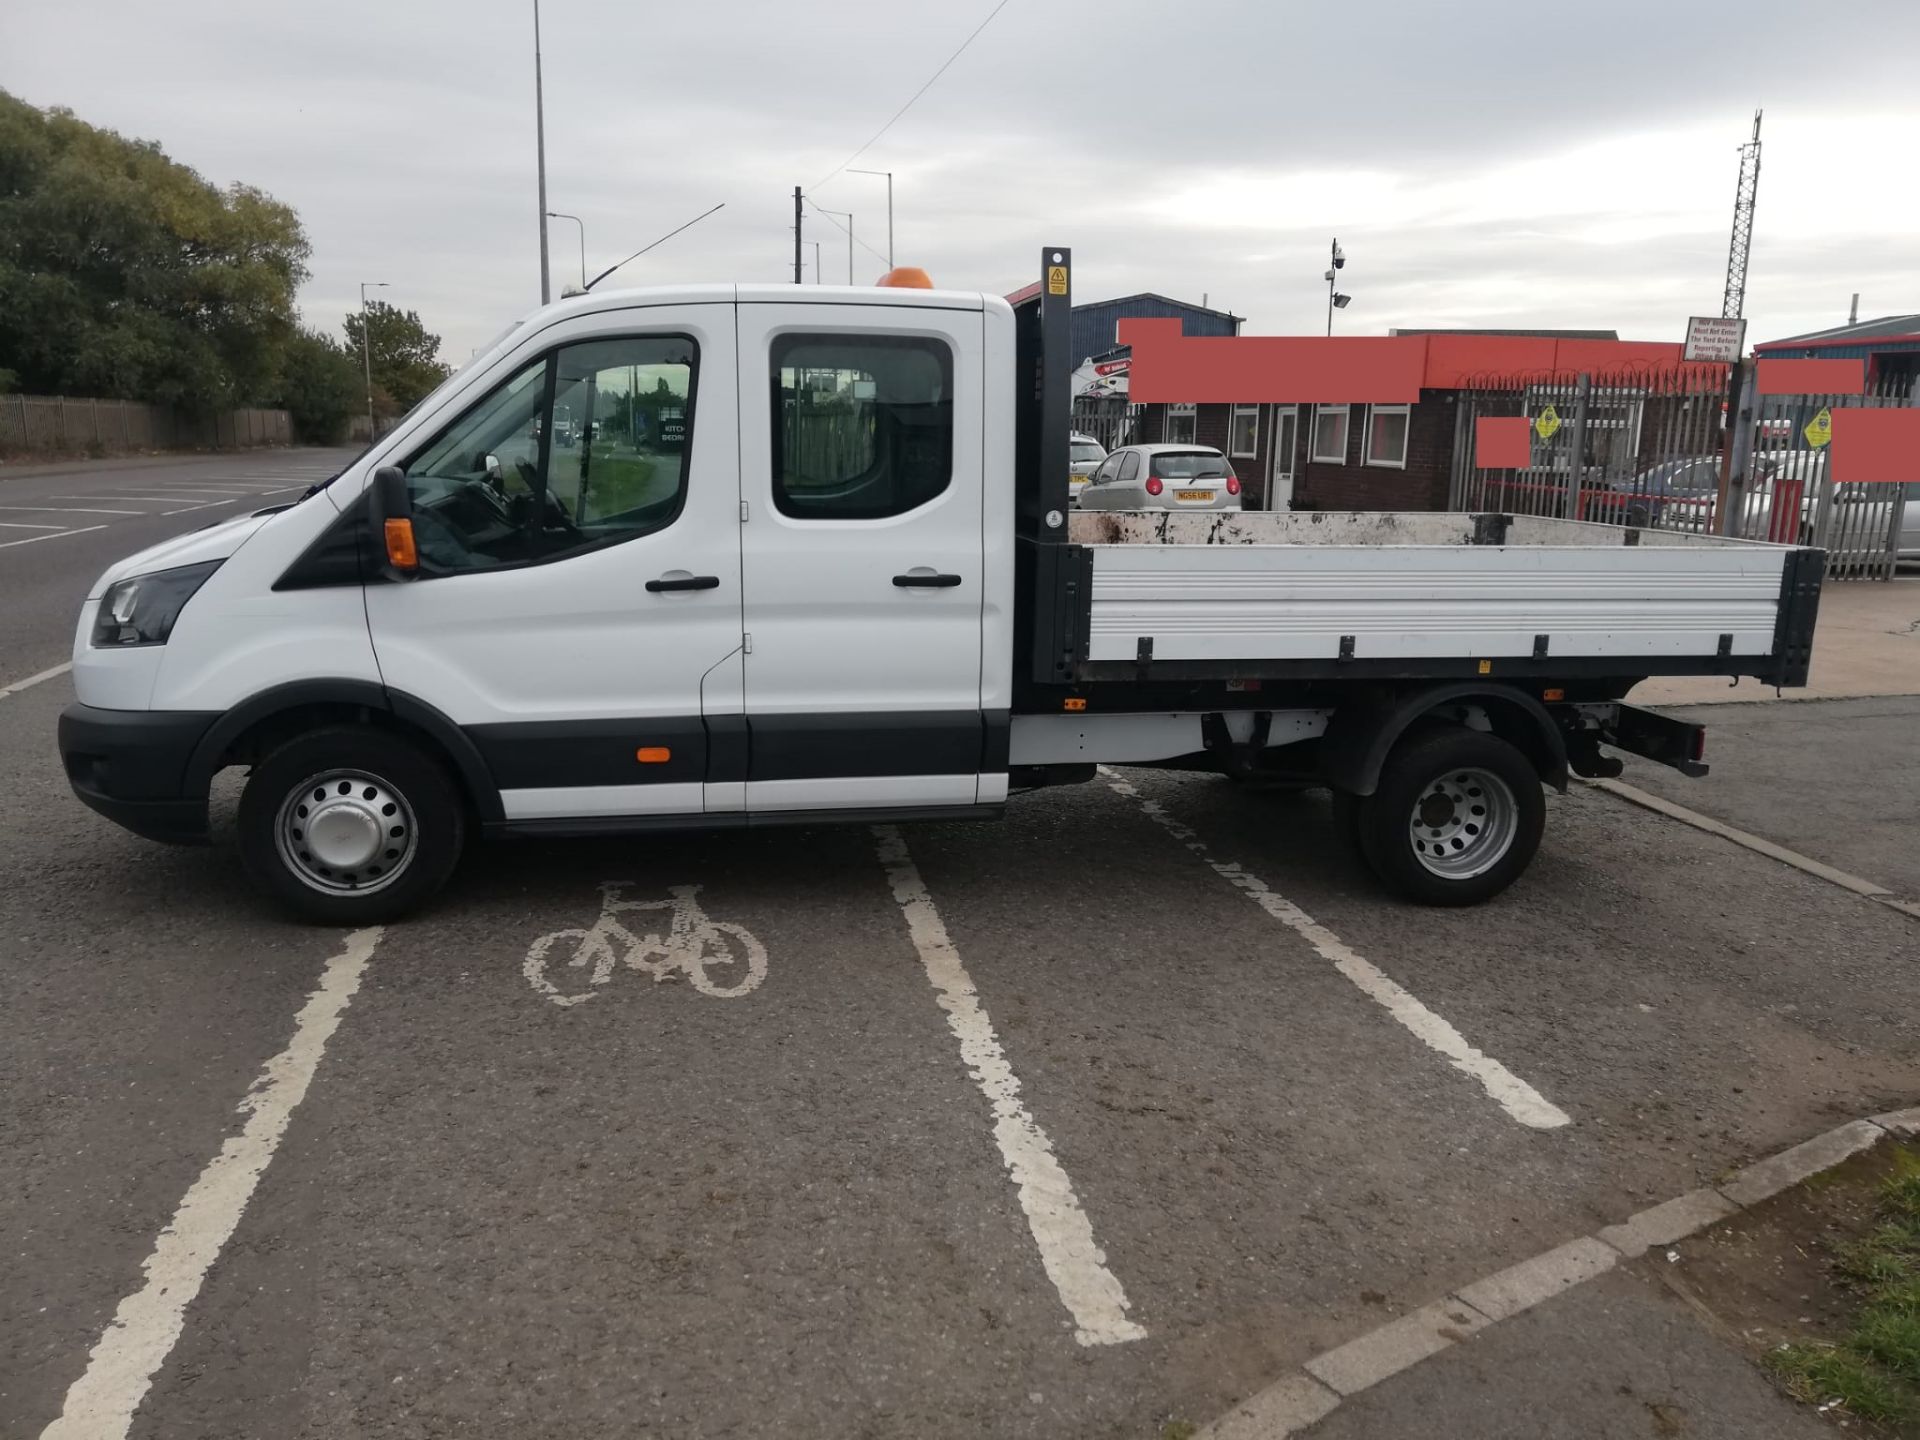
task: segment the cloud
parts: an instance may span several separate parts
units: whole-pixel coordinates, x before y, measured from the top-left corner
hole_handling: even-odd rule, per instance
[[[1746,0],[1737,16],[1703,0],[1618,0],[1604,12],[1547,11],[1484,0],[1363,0],[1317,8],[1211,0],[1116,0],[1071,11],[1016,0],[860,164],[896,172],[898,254],[947,284],[1006,291],[1034,277],[1042,244],[1071,243],[1081,297],[1152,289],[1235,309],[1256,333],[1315,332],[1324,325],[1324,249],[1336,233],[1349,253],[1341,330],[1377,334],[1396,324],[1598,325],[1641,338],[1678,338],[1687,314],[1718,312],[1737,146],[1758,102],[1770,106],[1748,308],[1756,338],[1833,324],[1856,288],[1869,312],[1920,308],[1910,253],[1920,217],[1901,148],[1920,125],[1906,71],[1920,41],[1920,4],[1866,0],[1813,13],[1791,0]],[[313,277],[300,299],[311,322],[333,328],[369,279],[422,315],[456,361],[538,299],[530,6],[523,0],[338,0],[322,8],[78,0],[10,13],[0,86],[159,143],[215,180],[255,183],[298,208],[314,242]],[[598,269],[722,200],[728,208],[621,272],[618,284],[791,278],[791,191],[838,166],[962,41],[991,3],[904,7],[895,0],[725,0],[645,8],[613,0],[543,0],[550,206],[585,218],[588,269]],[[884,182],[842,174],[820,189],[820,205],[856,211],[859,237],[884,250]],[[846,237],[810,213],[805,227],[829,279],[846,275]],[[553,223],[555,292],[581,265],[574,226]],[[882,264],[856,247],[855,279],[870,282]]]

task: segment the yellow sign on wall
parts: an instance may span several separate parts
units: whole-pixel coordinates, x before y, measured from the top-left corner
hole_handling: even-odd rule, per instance
[[[1550,440],[1561,426],[1562,422],[1554,406],[1549,404],[1537,416],[1534,425],[1536,432],[1543,441]]]
[[[1804,428],[1803,433],[1810,446],[1817,448],[1823,447],[1831,442],[1831,408],[1822,408],[1808,423]]]
[[[1047,292],[1052,295],[1066,295],[1068,291],[1068,268],[1062,265],[1048,266],[1047,275]]]

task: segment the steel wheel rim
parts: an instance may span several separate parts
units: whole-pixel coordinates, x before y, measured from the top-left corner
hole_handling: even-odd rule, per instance
[[[359,769],[340,768],[317,773],[288,793],[279,808],[273,836],[281,863],[308,888],[330,896],[371,894],[391,886],[407,871],[417,852],[417,823],[405,796],[386,780]]]
[[[1464,767],[1447,770],[1430,781],[1412,807],[1407,834],[1418,863],[1431,874],[1449,880],[1466,880],[1487,872],[1511,850],[1519,829],[1519,804],[1510,786],[1500,777],[1482,768]]]

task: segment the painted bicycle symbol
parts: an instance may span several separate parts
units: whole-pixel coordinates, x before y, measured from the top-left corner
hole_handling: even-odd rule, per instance
[[[592,927],[560,929],[537,938],[530,947],[522,971],[535,990],[560,1007],[574,1006],[594,997],[610,981],[619,965],[652,975],[657,984],[684,973],[699,993],[718,998],[739,998],[760,986],[767,972],[767,954],[760,940],[739,924],[711,921],[698,903],[699,885],[672,886],[667,900],[635,900],[622,897],[631,882],[602,883],[602,909]],[[667,932],[636,935],[618,916],[663,910],[670,915]],[[572,956],[561,959],[553,952],[564,942],[573,942]]]

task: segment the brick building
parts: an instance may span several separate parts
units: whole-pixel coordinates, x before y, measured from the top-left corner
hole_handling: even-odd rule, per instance
[[[1186,350],[1187,361],[1147,373],[1139,357],[1144,337],[1135,329],[1134,439],[1212,445],[1228,456],[1243,484],[1247,509],[1437,510],[1446,508],[1456,453],[1458,402],[1463,389],[1512,388],[1523,407],[1529,378],[1676,371],[1681,346],[1620,341],[1608,331],[1397,331],[1389,337],[1243,337],[1227,346]],[[1608,424],[1619,424],[1619,444],[1635,450],[1642,431],[1652,433],[1647,399],[1619,402],[1596,401],[1594,440],[1603,445]],[[1184,392],[1196,398],[1182,402],[1161,397]],[[1607,419],[1610,402],[1622,418]],[[1300,397],[1282,403],[1276,393]]]

